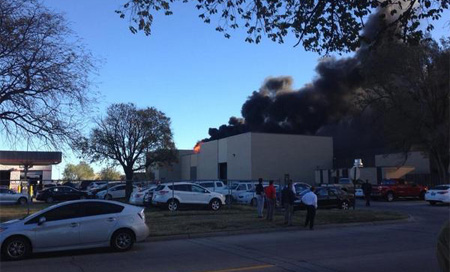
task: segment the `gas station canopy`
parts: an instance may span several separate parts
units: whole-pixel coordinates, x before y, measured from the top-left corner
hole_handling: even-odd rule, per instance
[[[62,152],[50,152],[30,151],[32,152],[24,151],[0,151],[0,164],[3,165],[46,165],[59,164],[62,159]]]

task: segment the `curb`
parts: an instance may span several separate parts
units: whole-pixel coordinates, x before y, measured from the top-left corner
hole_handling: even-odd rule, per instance
[[[200,238],[215,237],[228,236],[232,235],[253,234],[265,233],[278,232],[283,232],[302,231],[306,230],[300,226],[293,226],[291,227],[279,227],[273,228],[253,229],[229,231],[212,232],[206,233],[185,234],[169,235],[163,236],[147,237],[144,242],[153,242],[164,241],[179,240]],[[415,222],[415,218],[408,214],[408,218],[403,219],[391,220],[364,222],[328,224],[326,225],[317,225],[314,229],[319,229],[342,228],[346,227],[367,226],[387,225],[391,224],[406,223],[410,223]]]

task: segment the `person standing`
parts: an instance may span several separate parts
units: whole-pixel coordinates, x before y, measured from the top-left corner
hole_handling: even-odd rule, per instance
[[[289,181],[288,185],[283,189],[282,194],[282,201],[285,211],[285,221],[284,223],[289,226],[292,226],[292,221],[293,207],[295,199],[295,195],[292,189],[292,181]]]
[[[310,191],[303,196],[301,201],[306,205],[307,213],[306,217],[305,226],[306,228],[309,225],[310,230],[313,230],[314,225],[314,221],[316,213],[316,210],[318,206],[317,203],[317,195],[313,192],[315,191],[315,187],[313,185],[310,189]]]
[[[258,218],[263,218],[264,199],[264,188],[262,183],[264,179],[260,178],[258,180],[259,183],[256,186],[255,191],[256,195],[257,205]]]
[[[276,190],[273,184],[274,181],[272,180],[269,181],[269,187],[268,185],[265,189],[265,193],[267,201],[267,215],[266,219],[269,221],[273,221],[274,205],[275,207],[276,199]]]
[[[366,181],[362,186],[363,193],[366,201],[366,206],[370,206],[370,202],[372,189],[372,186],[369,182],[367,178]]]

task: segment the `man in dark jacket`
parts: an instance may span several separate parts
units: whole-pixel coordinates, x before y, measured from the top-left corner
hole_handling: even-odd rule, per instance
[[[264,196],[265,198],[263,183],[262,185],[263,179],[261,178],[259,178],[259,182],[256,186],[255,191],[257,203],[257,206],[258,218],[262,218],[263,216],[264,200]]]
[[[362,186],[363,193],[366,201],[366,206],[370,206],[370,202],[372,189],[372,186],[366,178],[366,181]]]
[[[289,226],[292,226],[292,221],[293,207],[295,199],[295,195],[292,189],[292,181],[289,181],[288,185],[282,190],[282,201],[285,211],[285,221],[284,223]]]

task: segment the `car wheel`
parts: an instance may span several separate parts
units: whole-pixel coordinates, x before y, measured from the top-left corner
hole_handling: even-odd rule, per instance
[[[179,204],[178,200],[173,199],[168,201],[167,206],[169,211],[177,211],[179,208]]]
[[[432,206],[436,205],[436,202],[434,201],[429,201],[429,204]]]
[[[126,229],[122,229],[115,232],[112,237],[111,242],[111,246],[114,250],[119,251],[126,251],[132,248],[135,238],[134,240],[134,235],[132,231]]]
[[[256,206],[257,205],[257,201],[256,198],[253,198],[250,203],[251,206]]]
[[[32,250],[30,242],[25,238],[20,236],[15,236],[17,237],[12,237],[6,240],[2,248],[2,254],[6,259],[11,260],[20,260],[25,258],[28,257]]]
[[[340,208],[344,210],[348,210],[350,205],[349,204],[347,201],[343,201],[340,206]]]
[[[104,197],[105,200],[111,200],[112,198],[113,197],[109,194],[106,194]]]
[[[55,200],[51,197],[49,197],[46,199],[46,203],[53,203],[54,201]]]
[[[392,192],[388,192],[386,196],[386,198],[388,202],[392,202],[394,199],[394,194]]]
[[[213,211],[216,211],[220,209],[221,205],[220,201],[218,199],[214,199],[210,202],[210,206]]]
[[[18,204],[23,205],[27,204],[27,199],[24,197],[22,197],[18,199]]]

